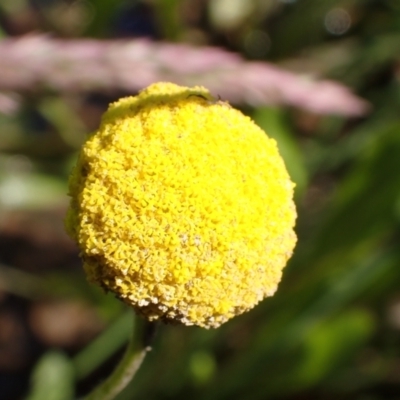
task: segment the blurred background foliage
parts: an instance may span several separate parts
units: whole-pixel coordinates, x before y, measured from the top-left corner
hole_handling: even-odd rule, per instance
[[[375,400],[400,398],[400,228],[400,1],[394,0],[191,0],[116,1],[108,0],[0,0],[0,40],[42,32],[65,40],[87,38],[112,39],[145,37],[160,41],[218,46],[241,54],[248,60],[268,61],[295,73],[334,79],[346,85],[372,104],[369,113],[357,119],[338,115],[322,115],[288,106],[254,108],[251,104],[237,104],[277,141],[297,187],[299,243],[276,295],[215,331],[164,325],[149,356],[135,379],[117,399],[249,399],[330,399]],[[76,250],[63,231],[63,217],[67,203],[66,188],[68,174],[79,147],[88,132],[95,129],[107,104],[122,94],[118,91],[65,93],[44,89],[0,94],[0,204],[0,400],[67,400],[83,395],[110,371],[120,356],[132,325],[125,306],[86,283]]]

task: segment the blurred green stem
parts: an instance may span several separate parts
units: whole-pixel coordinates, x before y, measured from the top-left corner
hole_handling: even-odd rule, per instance
[[[156,328],[156,323],[146,322],[143,330],[141,343],[137,344],[135,338],[135,329],[132,329],[131,337],[124,355],[121,361],[109,377],[84,398],[84,400],[112,400],[122,391],[133,378],[141,365],[146,355],[151,349],[150,345],[154,336]]]

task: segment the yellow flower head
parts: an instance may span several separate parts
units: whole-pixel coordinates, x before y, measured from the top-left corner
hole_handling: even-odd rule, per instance
[[[196,325],[207,328],[216,327],[229,319],[250,309],[265,297],[273,295],[281,278],[282,271],[295,246],[296,238],[293,230],[296,214],[293,199],[293,186],[278,151],[276,143],[248,118],[224,102],[214,100],[204,87],[187,88],[168,83],[158,83],[150,86],[135,97],[124,98],[112,104],[104,115],[100,127],[84,144],[69,183],[69,193],[72,198],[66,221],[67,231],[80,247],[85,269],[90,280],[113,292],[149,320],[175,321],[188,325]]]

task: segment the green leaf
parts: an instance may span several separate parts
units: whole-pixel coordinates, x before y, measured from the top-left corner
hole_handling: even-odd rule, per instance
[[[17,208],[24,209],[29,209],[44,208],[65,203],[67,199],[65,183],[60,180],[47,175],[37,173],[25,172],[10,174],[0,177],[0,204],[5,207],[13,209]]]
[[[291,390],[297,390],[301,387],[308,387],[321,382],[324,378],[333,373],[355,355],[356,351],[362,347],[372,335],[375,325],[374,321],[370,313],[364,310],[351,310],[337,316],[316,326],[308,334],[304,343],[303,359],[298,361],[296,370],[292,372],[293,381]]]
[[[123,314],[113,323],[74,358],[74,362],[77,376],[81,379],[87,376],[97,368],[113,354],[117,350],[124,344],[126,343],[132,329],[132,314],[131,310],[129,310]]]
[[[397,224],[398,206],[398,201],[400,194],[400,175],[396,172],[400,170],[400,124],[395,124],[384,131],[371,142],[368,147],[359,157],[353,169],[339,187],[336,196],[333,200],[329,216],[320,232],[315,244],[318,254],[328,254],[331,250],[340,255],[339,250],[346,251],[352,251],[375,237],[379,238],[387,232]]]
[[[74,397],[74,377],[73,368],[71,362],[63,353],[55,351],[48,352],[40,359],[35,368],[32,375],[31,382],[32,386],[31,391],[26,400],[72,400]]]

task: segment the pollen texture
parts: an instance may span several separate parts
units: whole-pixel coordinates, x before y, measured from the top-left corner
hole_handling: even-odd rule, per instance
[[[67,232],[78,243],[88,279],[112,292],[149,320],[160,320],[204,327],[217,327],[229,319],[250,309],[266,297],[273,295],[281,278],[282,271],[292,253],[297,239],[293,230],[296,217],[293,195],[293,186],[275,143],[251,119],[224,102],[214,100],[204,87],[187,88],[168,83],[156,83],[141,92],[138,96],[123,98],[112,104],[104,115],[99,129],[90,136],[83,146],[69,182],[70,205],[66,219]]]

